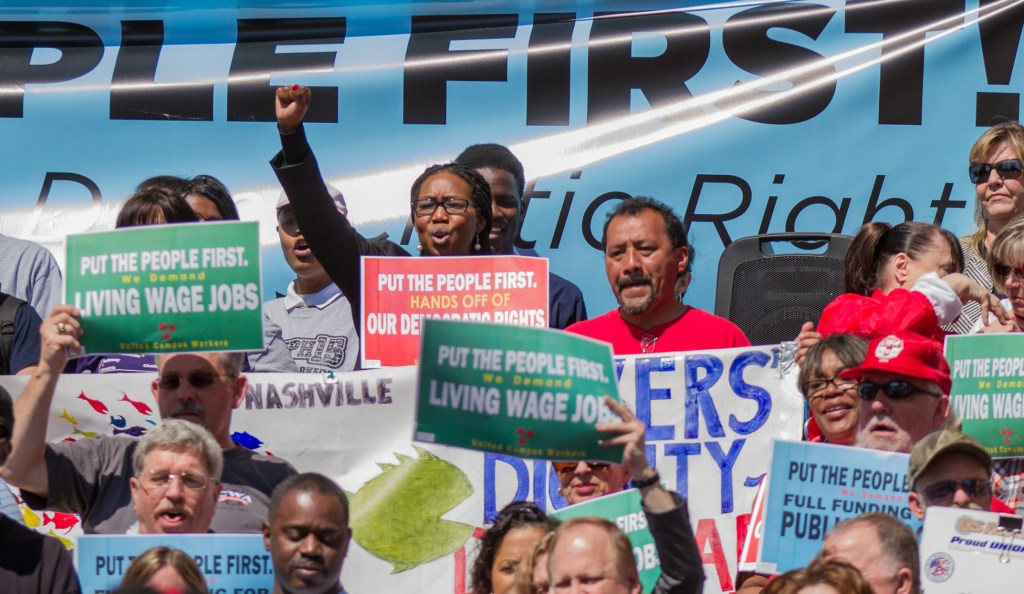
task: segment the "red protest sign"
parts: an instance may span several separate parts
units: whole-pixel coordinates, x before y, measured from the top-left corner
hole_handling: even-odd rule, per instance
[[[421,257],[417,258],[367,257],[362,258],[362,324],[360,356],[363,368],[418,364],[420,342],[420,321],[422,316],[452,320],[466,320],[538,327],[548,326],[548,259],[518,256],[470,256],[466,257]]]

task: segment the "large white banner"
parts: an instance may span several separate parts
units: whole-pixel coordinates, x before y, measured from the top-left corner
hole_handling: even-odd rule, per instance
[[[351,496],[354,540],[345,563],[343,581],[349,591],[464,593],[477,539],[497,511],[513,500],[532,500],[551,511],[564,506],[550,463],[413,442],[416,367],[401,367],[342,374],[331,378],[316,375],[252,374],[246,402],[234,413],[232,425],[236,441],[266,454],[286,458],[301,471],[318,471],[333,477]],[[688,497],[695,533],[704,558],[708,593],[733,591],[737,552],[736,516],[749,513],[759,477],[767,471],[771,438],[799,439],[803,406],[795,385],[796,366],[781,364],[778,348],[758,347],[667,355],[617,358],[620,394],[648,426],[648,456],[667,482]],[[52,409],[46,438],[57,441],[114,434],[138,437],[159,421],[150,387],[151,375],[63,376]],[[29,511],[26,518],[40,531],[73,540],[76,530],[74,516]],[[4,377],[0,382],[17,398],[26,380]]]

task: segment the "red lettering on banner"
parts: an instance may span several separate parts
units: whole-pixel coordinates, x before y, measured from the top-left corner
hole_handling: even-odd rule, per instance
[[[698,523],[695,538],[698,548],[701,552],[701,560],[703,565],[714,564],[722,592],[733,592],[733,586],[727,561],[725,557],[716,523],[713,519],[700,519]],[[711,550],[706,552],[705,548],[709,545]]]
[[[467,570],[467,558],[466,545],[464,545],[455,552],[454,559],[454,594],[467,594],[466,582]],[[486,533],[483,527],[476,527],[472,534],[472,538],[479,539]]]

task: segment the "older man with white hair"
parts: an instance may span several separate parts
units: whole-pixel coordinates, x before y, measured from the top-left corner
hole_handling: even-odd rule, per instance
[[[220,479],[223,469],[223,453],[213,436],[201,426],[181,420],[172,419],[163,422],[141,439],[132,456],[134,475],[130,480],[133,505],[138,521],[137,532],[141,534],[186,533],[204,533],[209,531],[221,488]]]

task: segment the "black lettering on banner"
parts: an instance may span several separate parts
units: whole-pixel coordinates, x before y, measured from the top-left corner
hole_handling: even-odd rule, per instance
[[[768,233],[768,229],[778,200],[778,195],[770,195],[767,200],[758,234],[764,234]],[[785,174],[775,174],[773,178],[772,184],[777,185],[782,184],[785,178]]]
[[[83,76],[95,68],[102,58],[104,50],[102,41],[95,31],[80,24],[55,21],[0,21],[0,117],[18,118],[23,117],[25,85],[64,82]],[[57,61],[47,64],[31,64],[32,53],[37,48],[55,48],[62,54]]]
[[[1024,25],[1024,5],[1017,3],[1007,6],[1004,0],[979,0],[980,14],[978,24],[987,83],[991,85],[1009,85]],[[990,126],[1003,121],[1019,120],[1020,93],[994,92],[981,92],[977,94],[976,115],[976,126]],[[1000,11],[996,14],[990,14],[995,9]]]
[[[404,124],[446,124],[447,86],[448,81],[479,81],[500,82],[507,81],[508,67],[508,49],[470,50],[450,50],[452,41],[474,39],[498,39],[515,38],[519,17],[513,13],[492,15],[434,15],[413,17],[404,66],[403,119]]]
[[[251,19],[239,19],[237,41],[230,69],[227,99],[227,121],[254,121],[269,122],[276,121],[274,106],[275,87],[269,86],[272,74],[299,72],[306,70],[333,70],[337,51],[277,53],[278,46],[285,45],[343,44],[346,36],[346,18],[335,18]],[[338,91],[336,87],[310,86],[317,100],[312,103],[304,121],[309,122],[338,123]]]
[[[723,43],[726,54],[735,65],[750,73],[766,77],[819,62],[818,67],[799,74],[788,75],[785,80],[793,87],[800,87],[835,75],[835,68],[821,55],[809,49],[770,38],[768,33],[773,29],[783,28],[796,31],[815,41],[835,14],[835,10],[829,7],[813,4],[770,4],[739,12],[727,21],[723,31]],[[764,124],[792,124],[808,120],[823,112],[832,100],[837,82],[833,81],[753,110],[736,113],[739,118]],[[726,109],[737,104],[768,99],[785,91],[752,90],[716,103],[719,108]]]
[[[561,240],[572,204],[575,196],[575,191],[566,191],[550,244],[550,248],[557,249],[560,245]],[[582,174],[582,169],[577,170],[573,170],[570,175],[570,180],[579,180]]]
[[[122,21],[122,39],[113,74],[110,95],[110,120],[188,120],[213,121],[213,84],[191,83],[157,84],[156,79],[157,68],[164,39],[163,22],[158,20],[148,21]]]
[[[930,206],[936,209],[936,214],[932,224],[942,227],[943,220],[947,210],[951,208],[958,209],[966,208],[967,204],[967,200],[950,200],[954,183],[947,183],[944,185],[941,197],[931,202]]]
[[[622,200],[632,198],[629,194],[617,191],[611,191],[603,194],[599,196],[592,202],[588,206],[584,213],[582,221],[582,232],[585,239],[590,246],[598,250],[602,250],[601,238],[595,236],[593,229],[593,219],[596,212],[602,205],[612,200]]]
[[[913,209],[910,203],[903,199],[895,197],[884,200],[879,204],[878,200],[881,194],[881,190],[885,177],[884,175],[876,175],[862,224],[875,220],[877,213],[887,207],[896,207],[903,211],[904,217],[903,221],[899,222],[914,220],[914,216]]]
[[[710,53],[710,27],[701,17],[683,12],[641,14],[595,13],[588,48],[588,72],[587,121],[590,123],[628,114],[630,110],[632,90],[639,89],[653,108],[663,107],[693,97],[685,82],[701,71]],[[659,56],[639,57],[632,55],[632,36],[636,33],[655,33],[665,36],[666,47]]]
[[[80,184],[86,188],[90,193],[93,204],[99,204],[102,200],[101,192],[98,186],[94,181],[87,177],[79,174],[68,172],[47,172],[38,198],[36,206],[40,207],[46,204],[48,198],[54,181],[66,181]]]
[[[522,198],[524,215],[525,222],[525,213],[528,209],[530,204],[533,199],[546,199],[550,198],[551,192],[547,191],[536,190],[536,180],[529,180],[527,184]],[[523,225],[520,225],[519,232],[515,241],[515,247],[521,250],[528,249],[533,249],[536,244],[536,240],[526,240],[522,238]]]
[[[688,230],[692,224],[698,222],[709,222],[713,224],[724,246],[731,244],[731,239],[725,227],[724,222],[738,218],[745,213],[751,204],[752,196],[752,191],[749,184],[743,179],[737,176],[727,175],[697,174],[693,188],[687,204],[687,209],[682,222]],[[712,184],[730,184],[739,189],[741,193],[740,204],[731,211],[723,213],[697,213],[697,208],[705,183]]]
[[[924,45],[919,46],[898,56],[894,54],[924,40],[926,32],[948,29],[962,23],[962,19],[955,22],[950,18],[964,11],[964,0],[905,0],[898,2],[879,2],[875,0],[849,0],[846,5],[846,33],[881,33],[883,45],[880,68],[879,105],[878,124],[917,125],[922,124],[922,108],[924,77]],[[891,43],[892,38],[905,36],[898,45]],[[917,30],[912,36],[907,33]]]
[[[835,223],[830,233],[841,233],[852,202],[851,198],[847,197],[841,198],[841,206],[835,204],[832,200],[825,196],[812,196],[802,200],[795,205],[787,217],[785,228],[787,232],[792,232],[796,231],[796,220],[800,213],[807,208],[813,205],[822,205],[832,211]]]
[[[570,121],[570,87],[571,41],[576,21],[574,13],[541,13],[534,16],[527,58],[526,119],[526,125],[568,125]]]

